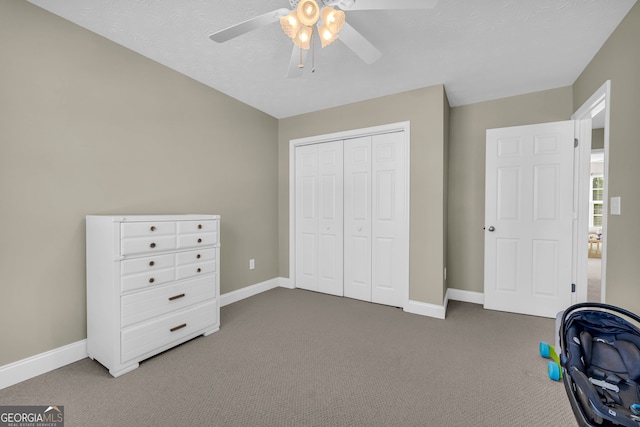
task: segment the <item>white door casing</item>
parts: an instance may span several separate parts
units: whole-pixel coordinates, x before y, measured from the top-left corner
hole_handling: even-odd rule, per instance
[[[552,123],[487,130],[485,198],[485,241],[484,308],[553,318],[571,304],[573,252],[573,211],[574,121]]]

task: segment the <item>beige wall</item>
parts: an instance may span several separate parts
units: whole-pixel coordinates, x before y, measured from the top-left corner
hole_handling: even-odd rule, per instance
[[[593,129],[592,131],[592,135],[591,148],[594,149],[603,149],[604,147],[604,128],[599,128],[601,129]]]
[[[0,6],[0,210],[0,290],[0,366],[86,338],[84,217],[88,214],[213,213],[222,215],[221,289],[223,293],[277,277],[278,180],[277,120],[158,64],[23,1],[1,1]],[[256,258],[256,270],[248,271],[248,258]]]
[[[637,186],[640,181],[640,142],[638,124],[640,109],[640,50],[637,45],[640,38],[640,4],[636,3],[629,13],[603,46],[573,85],[573,105],[576,110],[607,80],[611,81],[609,167],[609,196],[621,196],[621,216],[607,215],[608,227],[605,238],[607,243],[606,252],[607,265],[606,276],[606,302],[621,306],[640,314],[640,233],[640,191]]]
[[[571,87],[555,89],[452,108],[450,122],[449,172],[447,283],[448,287],[467,291],[484,292],[484,219],[485,147],[486,129],[548,122],[564,120],[569,120],[573,112]]]
[[[410,120],[411,131],[410,174],[411,183],[410,202],[410,299],[439,305],[443,303],[444,234],[444,216],[445,126],[444,105],[448,105],[443,85],[426,88],[279,120],[279,153],[280,265],[280,276],[289,278],[289,140]]]

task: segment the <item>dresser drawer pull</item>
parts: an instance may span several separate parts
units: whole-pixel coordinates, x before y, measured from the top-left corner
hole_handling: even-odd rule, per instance
[[[202,229],[202,224],[198,224],[198,228],[197,226],[198,229]]]
[[[150,229],[151,233],[152,232],[156,231],[156,227],[155,226],[151,226]]]
[[[202,241],[202,239],[200,238],[196,241],[199,243],[203,242]]]
[[[182,324],[177,326],[170,329],[170,332],[173,332],[186,327],[188,325],[185,323]]]
[[[155,248],[156,247],[156,243],[151,243],[150,246],[150,248]]]
[[[201,258],[201,254],[197,254],[196,258],[199,259]]]
[[[170,301],[171,301],[185,297],[185,293],[181,293],[183,294],[176,295],[168,298],[169,300]]]
[[[200,273],[201,272],[201,268],[198,268],[197,271],[197,273]]]
[[[149,283],[154,283],[155,280],[152,276],[149,280]]]
[[[150,261],[149,264],[149,266],[153,267],[155,264],[155,262],[154,261]]]

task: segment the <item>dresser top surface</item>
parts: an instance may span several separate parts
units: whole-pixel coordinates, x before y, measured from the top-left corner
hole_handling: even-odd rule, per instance
[[[170,214],[168,215],[87,215],[86,219],[94,219],[109,220],[115,222],[137,222],[160,221],[183,221],[190,220],[194,221],[205,220],[219,220],[221,215],[205,214]]]

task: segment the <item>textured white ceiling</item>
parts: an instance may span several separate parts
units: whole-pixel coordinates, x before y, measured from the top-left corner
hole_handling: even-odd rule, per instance
[[[292,44],[277,22],[219,45],[208,38],[211,33],[269,11],[290,6],[287,0],[30,0],[28,1],[275,117],[282,118],[437,84],[444,84],[451,105],[455,106],[564,86],[571,85],[634,4],[635,0],[442,0],[431,10],[346,11],[346,20],[383,53],[382,59],[370,65],[364,63],[340,41],[315,52],[315,74],[307,67],[304,76],[293,80],[286,77]]]

